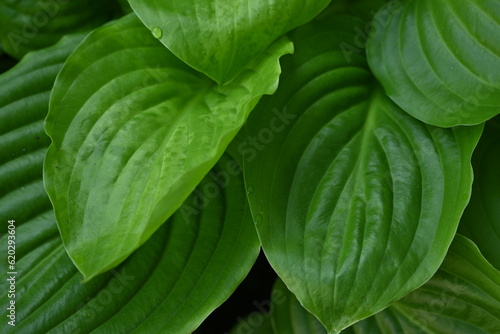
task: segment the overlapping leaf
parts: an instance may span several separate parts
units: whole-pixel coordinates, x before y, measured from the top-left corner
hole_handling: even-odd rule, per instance
[[[266,50],[270,44],[285,33],[315,17],[321,10],[327,6],[330,0],[317,0],[313,1],[293,0],[258,1],[246,0],[185,0],[181,1],[171,0],[153,1],[129,0],[130,4],[144,24],[160,38],[161,42],[183,61],[222,84],[229,81],[244,70],[247,65],[257,56]]]
[[[342,332],[348,334],[418,334],[452,333],[461,334],[487,334],[494,333],[500,327],[500,272],[496,270],[482,257],[477,248],[471,241],[461,236],[457,236],[450,249],[440,269],[430,281],[401,300],[396,302],[384,310],[369,318],[359,322]],[[281,281],[277,281],[273,292],[274,296],[279,291],[280,299],[273,299],[272,313],[268,315],[262,314],[262,317],[266,317],[274,320],[272,330],[263,333],[269,334],[290,333],[311,334],[326,333],[317,320],[301,306],[293,294],[289,292]],[[252,334],[261,333],[255,328],[238,334]]]
[[[460,224],[460,232],[470,238],[476,243],[483,254],[493,266],[500,270],[500,119],[497,117],[486,123],[485,131],[473,156],[473,162],[475,177],[471,200],[465,211]]]
[[[8,0],[0,2],[0,42],[7,53],[18,59],[30,51],[40,49],[51,45],[58,41],[63,35],[75,32],[90,30],[99,26],[112,18],[117,6],[114,2],[109,0],[103,1],[90,0],[80,1],[65,1],[53,0],[37,1],[33,0],[15,1]]]
[[[390,97],[407,112],[419,119],[430,124],[447,127],[463,124],[479,124],[500,113],[500,36],[499,32],[500,18],[500,2],[477,0],[465,1],[443,0],[421,0],[417,1],[392,1],[380,10],[374,21],[373,35],[367,49],[370,66]]]
[[[65,246],[71,258],[87,279],[114,267],[148,239],[153,233],[181,204],[220,157],[227,145],[244,123],[248,114],[262,95],[272,93],[276,88],[280,70],[278,59],[282,55],[291,51],[292,45],[287,39],[281,39],[271,46],[259,59],[255,59],[238,78],[226,85],[220,86],[202,74],[191,69],[172,54],[157,41],[135,16],[131,14],[91,34],[68,59],[57,80],[51,98],[51,105],[45,129],[54,142],[47,153],[45,165],[45,186],[55,207],[55,213]]]
[[[247,207],[243,182],[237,163],[225,155],[175,216],[121,266],[86,283],[81,284],[82,276],[67,255],[61,240],[50,204],[42,185],[42,163],[45,151],[50,141],[43,131],[43,120],[48,109],[50,89],[65,59],[83,36],[77,36],[64,40],[49,49],[27,55],[20,64],[0,77],[0,85],[6,88],[9,94],[2,95],[0,103],[0,204],[2,221],[16,220],[16,326],[12,327],[4,320],[0,325],[0,332],[25,333],[68,333],[72,332],[119,333],[139,332],[144,333],[191,333],[204,319],[230,295],[248,272],[258,254],[260,247]],[[0,305],[8,305],[7,286],[7,261],[0,261]],[[6,223],[2,223],[0,245],[6,250]]]
[[[68,55],[83,38],[83,34],[74,37],[64,39],[56,46],[28,55],[12,69],[0,76],[0,86],[2,90],[0,97],[0,218],[2,222],[0,226],[0,233],[5,234],[7,226],[6,221],[14,219],[20,224],[50,210],[51,206],[44,191],[41,176],[42,165],[46,150],[50,140],[45,134],[43,128],[43,120],[47,113],[49,96],[56,76]],[[30,202],[26,204],[28,197]]]
[[[409,116],[386,97],[372,78],[364,57],[356,54],[346,58],[342,48],[343,43],[352,43],[357,27],[364,27],[364,22],[348,18],[336,17],[300,29],[291,36],[296,46],[296,53],[283,59],[283,73],[280,87],[272,97],[263,99],[252,113],[247,125],[247,139],[242,141],[238,149],[245,155],[245,177],[252,211],[264,250],[271,264],[285,283],[309,311],[319,318],[329,331],[335,333],[381,310],[427,281],[439,267],[453,238],[461,215],[470,197],[472,179],[471,156],[482,130],[482,126],[446,129],[429,126]]]
[[[20,259],[17,264],[18,275],[16,304],[18,308],[16,331],[20,333],[66,333],[76,331],[102,333],[138,332],[145,333],[190,333],[217,307],[228,298],[250,269],[259,251],[259,244],[247,207],[241,176],[232,176],[227,188],[220,188],[220,194],[209,199],[202,209],[198,205],[204,201],[203,196],[209,196],[203,191],[208,187],[218,187],[218,181],[209,176],[201,183],[197,194],[192,195],[178,213],[152,236],[150,240],[128,258],[121,266],[86,283],[81,283],[82,277],[67,256],[58,234],[52,212],[48,212],[24,223],[17,231],[19,245],[30,245],[18,251]],[[226,167],[232,165],[231,159],[222,159],[214,173],[228,173]],[[3,321],[0,327],[3,332],[9,326]],[[1,270],[2,286],[5,281],[5,270]],[[0,300],[7,301],[6,293],[2,293]],[[31,203],[31,199],[27,197],[22,203]],[[199,210],[198,214],[190,214],[193,210]],[[5,238],[0,243],[5,244]]]

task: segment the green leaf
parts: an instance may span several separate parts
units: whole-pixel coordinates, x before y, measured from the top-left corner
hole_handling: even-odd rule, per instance
[[[482,130],[482,126],[445,129],[429,126],[409,116],[386,97],[371,76],[364,57],[355,53],[347,59],[342,46],[352,41],[357,27],[364,26],[364,22],[346,17],[334,17],[299,29],[291,36],[296,48],[296,54],[282,58],[283,73],[280,86],[274,96],[263,98],[247,122],[247,138],[240,143],[239,149],[245,156],[245,178],[252,212],[264,250],[272,266],[302,304],[322,322],[330,332],[337,332],[381,310],[427,281],[439,267],[455,234],[459,220],[470,197],[472,181],[471,156]]]
[[[470,238],[479,248],[488,261],[495,267],[500,270],[500,169],[500,119],[497,117],[486,123],[485,131],[473,156],[473,164],[475,175],[471,200],[465,211],[460,224],[459,232]]]
[[[206,74],[220,84],[228,82],[242,72],[253,59],[265,51],[272,42],[285,33],[315,17],[319,12],[327,6],[330,0],[305,1],[301,0],[256,1],[246,0],[187,0],[179,1],[173,0],[153,1],[129,0],[132,8],[143,22],[160,40],[167,47],[177,56],[192,67]]]
[[[282,54],[291,52],[292,44],[286,39],[278,40],[260,59],[255,61],[235,81],[220,87],[202,74],[193,70],[179,60],[159,43],[133,14],[91,33],[68,59],[56,80],[45,128],[53,142],[48,152],[44,167],[45,185],[55,209],[56,218],[66,248],[71,258],[87,280],[116,266],[150,237],[168,217],[172,215],[220,157],[228,144],[244,123],[249,113],[263,94],[271,94],[276,88],[280,70],[278,59]]]
[[[426,284],[372,317],[359,322],[342,332],[346,334],[428,334],[443,333],[466,334],[486,334],[495,333],[500,326],[500,272],[495,269],[482,257],[477,248],[472,242],[464,237],[457,235],[440,269]],[[274,334],[283,333],[297,333],[304,334],[327,333],[324,329],[320,328],[312,315],[302,308],[293,294],[287,290],[281,282],[277,282],[280,294],[287,303],[273,303],[276,310],[274,314],[284,316],[278,321],[273,322]],[[305,324],[304,319],[312,325],[308,327],[298,327]]]
[[[382,318],[393,326],[399,323],[403,328],[405,333],[428,333],[485,334],[495,333],[500,327],[500,272],[494,268],[484,259],[475,245],[469,240],[461,236],[457,235],[446,258],[437,274],[425,285],[390,307],[391,312],[395,317],[396,322],[382,314],[377,316],[377,322],[380,323]],[[381,333],[393,333],[387,331]]]
[[[229,297],[249,271],[258,254],[260,247],[246,202],[243,181],[240,175],[231,177],[227,186],[218,188],[220,192],[216,197],[210,197],[202,209],[198,205],[203,202],[204,189],[220,186],[210,175],[201,183],[196,193],[191,196],[178,213],[120,266],[84,284],[81,283],[82,277],[67,256],[58,233],[52,212],[47,212],[17,227],[18,245],[30,245],[18,251],[17,270],[18,274],[16,304],[18,310],[16,329],[18,333],[69,333],[78,329],[82,332],[109,333],[191,333],[216,308]],[[229,173],[227,167],[232,166],[234,161],[224,157],[214,170],[214,174]],[[2,289],[1,301],[3,306],[8,303],[6,289]],[[32,203],[32,199],[27,196],[21,202],[26,207]],[[0,331],[5,332],[9,326],[3,321],[0,325]],[[2,267],[2,286],[8,275]],[[189,214],[193,210],[199,210],[199,214]],[[0,243],[6,246],[5,236]]]
[[[326,334],[326,331],[322,324],[311,314],[304,309],[296,298],[287,288],[281,279],[277,279],[274,285],[271,299],[274,311],[271,315],[271,321],[274,334]]]
[[[7,251],[7,220],[15,220],[16,232],[16,325],[13,329],[5,319],[0,324],[0,333],[132,333],[190,333],[217,307],[229,296],[248,273],[258,254],[260,246],[249,212],[241,173],[236,162],[227,156],[223,157],[176,214],[145,244],[119,267],[84,284],[82,276],[67,255],[60,237],[50,203],[42,184],[42,161],[50,140],[43,132],[43,120],[48,110],[49,93],[58,72],[68,55],[83,37],[82,35],[64,39],[53,47],[29,54],[12,70],[0,76],[0,85],[6,89],[0,97],[0,185],[1,248]],[[7,280],[10,269],[3,257],[0,263],[0,305],[9,305]]]
[[[102,1],[92,0],[78,1],[56,0],[26,0],[20,1],[6,0],[0,2],[0,40],[6,53],[19,59],[29,51],[41,49],[51,45],[58,41],[62,36],[74,32],[87,31],[99,26],[113,17],[116,6],[113,1]]]
[[[375,18],[376,23],[367,50],[369,63],[375,75],[381,82],[387,94],[404,110],[415,117],[429,124],[446,127],[464,124],[470,125],[482,123],[500,112],[500,36],[498,28],[500,21],[500,2],[476,0],[466,1],[442,0],[421,0],[390,2],[381,9]]]
[[[28,54],[13,68],[0,76],[0,86],[2,90],[0,97],[0,219],[0,234],[7,233],[7,220],[17,219],[20,223],[31,219],[51,209],[51,205],[46,196],[41,179],[41,171],[46,149],[50,142],[43,129],[43,120],[47,113],[49,96],[57,74],[69,54],[85,36],[80,34],[69,38],[63,38],[57,45],[38,52]],[[23,199],[30,198],[30,204],[23,204]]]

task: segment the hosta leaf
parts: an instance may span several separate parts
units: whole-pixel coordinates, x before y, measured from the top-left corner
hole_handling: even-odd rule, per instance
[[[377,314],[356,324],[342,332],[348,334],[426,334],[445,333],[468,334],[486,334],[495,333],[500,326],[500,273],[485,261],[474,244],[469,240],[461,236],[457,235],[440,269],[426,284]],[[273,303],[274,312],[272,318],[281,317],[279,321],[274,321],[274,331],[270,334],[289,333],[313,334],[326,332],[312,315],[302,308],[295,296],[284,287],[282,282],[276,282],[281,298]],[[253,334],[258,332],[246,331],[245,334]],[[306,322],[311,325],[305,327]]]
[[[445,129],[429,126],[409,116],[388,99],[371,77],[364,56],[355,54],[347,60],[342,48],[343,43],[352,42],[357,26],[364,26],[364,22],[349,18],[335,17],[324,22],[311,24],[291,35],[296,47],[296,54],[283,58],[283,73],[280,86],[273,96],[262,100],[252,113],[247,126],[247,139],[241,142],[239,148],[245,156],[245,177],[252,211],[264,250],[271,264],[285,283],[307,309],[317,316],[330,332],[337,332],[359,320],[372,315],[426,282],[438,268],[456,231],[459,219],[470,197],[472,180],[471,155],[482,131],[482,126]]]
[[[274,334],[326,334],[326,330],[318,320],[311,314],[304,309],[296,298],[287,288],[283,281],[278,278],[274,285],[271,299],[273,307],[270,309],[274,312],[271,313],[271,321]]]
[[[185,0],[181,1],[171,0],[153,1],[129,0],[131,6],[142,21],[160,40],[167,47],[177,56],[191,66],[204,73],[221,84],[229,81],[242,71],[254,58],[264,52],[271,43],[288,31],[310,20],[329,4],[330,0],[305,1],[301,0],[254,1],[248,0]]]
[[[478,124],[487,120],[500,112],[500,35],[499,31],[500,17],[500,2],[477,0],[465,1],[443,0],[421,0],[390,2],[379,11],[371,40],[368,45],[368,59],[376,77],[380,80],[387,94],[408,113],[421,120],[430,124],[447,127],[462,124]]]
[[[50,142],[43,129],[43,120],[47,113],[49,96],[56,76],[70,52],[83,39],[84,35],[77,35],[70,38],[64,38],[57,45],[38,52],[28,54],[13,68],[0,76],[0,86],[2,90],[0,97],[0,222],[0,235],[7,232],[7,221],[14,219],[20,224],[51,209],[51,205],[46,196],[41,178],[41,171],[46,149]],[[21,201],[22,198],[31,200],[29,206]]]
[[[42,164],[45,151],[50,141],[43,131],[43,120],[48,109],[50,89],[65,59],[83,36],[76,36],[62,41],[49,49],[28,54],[14,69],[0,76],[0,85],[6,89],[0,100],[0,204],[1,231],[0,246],[6,251],[7,220],[16,220],[16,327],[8,325],[6,316],[0,324],[0,333],[132,333],[191,333],[213,309],[219,306],[245,277],[258,254],[260,247],[248,210],[242,178],[233,159],[225,156],[183,205],[182,209],[145,244],[119,267],[84,284],[82,276],[67,255],[61,240],[50,204],[42,185]],[[3,259],[0,263],[0,305],[9,305],[6,271],[12,271]]]
[[[279,40],[259,59],[254,62],[237,79],[222,87],[185,65],[159,43],[133,14],[90,34],[68,59],[56,81],[46,122],[46,130],[53,141],[45,162],[45,186],[54,205],[56,217],[66,249],[74,262],[87,279],[114,267],[148,239],[152,234],[181,204],[220,157],[227,145],[243,124],[247,116],[262,95],[275,91],[280,70],[278,57],[291,51],[291,43],[285,39]]]
[[[43,0],[39,1],[31,0],[16,1],[10,0],[0,1],[0,40],[6,53],[16,58],[20,58],[28,52],[46,47],[55,43],[64,35],[74,32],[89,30],[99,26],[112,18],[117,7],[114,1],[108,0],[104,1],[90,0],[78,1],[56,0]]]
[[[500,270],[500,161],[500,119],[497,117],[486,123],[485,131],[473,156],[473,163],[475,175],[471,200],[463,215],[460,225],[460,232],[470,238],[476,243],[483,254],[493,266]]]
[[[380,332],[385,334],[395,333],[389,329],[400,326],[404,333],[415,334],[453,333],[460,334],[488,334],[495,333],[500,327],[500,272],[491,266],[482,256],[475,245],[469,240],[461,236],[457,235],[444,262],[435,276],[426,284],[406,297],[394,304],[388,309],[375,317],[376,321],[380,327]]]
[[[219,187],[219,181],[209,176],[200,185],[197,192],[191,196],[178,213],[120,266],[84,284],[81,275],[67,256],[58,233],[52,213],[48,212],[26,222],[17,229],[18,245],[31,245],[18,251],[17,270],[18,274],[16,304],[18,309],[16,331],[20,333],[69,333],[79,329],[82,333],[190,333],[217,307],[230,295],[247,274],[257,256],[260,246],[248,211],[241,176],[231,176],[225,188]],[[227,175],[234,161],[224,157],[214,171],[214,175],[223,173]],[[201,210],[200,205],[206,198],[205,188],[219,188],[219,194],[208,199]],[[26,195],[21,201],[27,208],[33,200]],[[4,288],[0,297],[2,305],[6,305],[7,295]],[[3,321],[0,325],[0,331],[4,332],[9,326]],[[2,286],[6,281],[6,272],[2,267]],[[190,213],[198,209],[197,215]],[[5,237],[0,244],[5,245]]]

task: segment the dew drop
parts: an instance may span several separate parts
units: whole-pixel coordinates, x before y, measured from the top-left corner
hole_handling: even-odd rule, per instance
[[[159,39],[161,38],[163,34],[162,30],[158,27],[155,27],[151,29],[152,34],[155,38]]]
[[[261,214],[257,214],[255,217],[255,224],[258,226],[262,225],[263,219],[262,215]]]
[[[252,186],[248,186],[247,189],[247,193],[249,194],[253,194],[254,192],[254,187]]]

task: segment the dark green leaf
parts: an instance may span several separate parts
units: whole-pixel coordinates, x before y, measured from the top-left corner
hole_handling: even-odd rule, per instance
[[[310,20],[329,4],[330,0],[305,1],[301,0],[256,1],[248,0],[186,0],[180,1],[174,0],[152,1],[130,0],[130,4],[139,17],[155,36],[178,57],[194,68],[206,74],[221,84],[229,81],[243,71],[253,59],[266,50],[276,39],[292,29]]]
[[[17,243],[28,246],[18,250],[17,270],[18,274],[16,282],[18,291],[16,298],[17,316],[16,333],[70,333],[78,329],[82,332],[109,333],[191,333],[210,313],[227,299],[249,271],[259,251],[259,243],[247,209],[243,183],[240,176],[231,176],[225,189],[219,186],[221,179],[215,180],[209,175],[175,216],[153,235],[150,240],[128,258],[121,266],[86,283],[81,283],[82,277],[67,256],[59,236],[52,213],[48,212],[26,222],[17,229]],[[229,174],[234,161],[224,157],[214,170],[214,174]],[[219,194],[214,197],[211,193],[205,193],[206,189],[219,189]],[[5,306],[8,301],[4,288],[0,299]],[[9,326],[3,321],[0,325],[0,331],[4,332]],[[6,282],[6,271],[2,268],[1,283]],[[26,206],[32,200],[28,197],[21,201]],[[5,236],[0,242],[5,247],[6,240]]]
[[[475,175],[471,200],[463,215],[460,225],[460,232],[468,237],[476,243],[483,254],[493,266],[500,270],[500,120],[498,117],[486,123],[485,131],[473,156],[473,164]]]
[[[283,281],[279,279],[274,284],[272,295],[272,304],[274,308],[274,311],[271,315],[272,326],[274,334],[326,334],[326,331],[322,324],[311,314],[304,309],[296,298],[287,288]]]
[[[370,66],[390,97],[408,113],[429,124],[448,127],[463,124],[479,124],[500,113],[500,1],[471,0],[467,1],[445,0],[420,0],[416,1],[391,1],[380,10],[374,21],[373,34],[367,50]]]
[[[287,39],[280,39],[231,83],[221,86],[184,64],[160,44],[133,14],[91,33],[68,59],[56,81],[46,122],[46,131],[53,140],[45,162],[45,186],[54,205],[56,218],[68,253],[86,279],[115,267],[150,237],[168,217],[172,215],[220,157],[228,144],[244,123],[249,113],[263,94],[271,94],[276,88],[280,71],[278,58],[291,51],[292,45]]]
[[[29,51],[41,49],[51,45],[58,41],[62,36],[70,33],[90,30],[111,19],[116,6],[113,1],[107,0],[103,1],[93,0],[76,1],[60,0],[5,0],[0,2],[0,40],[5,51],[12,56],[19,59]]]
[[[455,234],[459,220],[470,197],[472,179],[471,156],[482,130],[482,126],[445,129],[429,126],[409,116],[388,99],[372,78],[363,55],[354,54],[347,58],[343,46],[352,42],[358,27],[364,27],[364,22],[349,18],[335,17],[300,29],[291,36],[296,46],[296,54],[283,58],[283,73],[280,87],[272,97],[263,99],[252,113],[247,126],[247,139],[242,141],[239,148],[245,156],[245,177],[252,211],[264,250],[271,264],[286,284],[309,311],[319,318],[329,331],[337,332],[357,321],[372,315],[426,282],[438,269]]]
[[[43,129],[43,120],[47,113],[49,96],[57,74],[61,68],[68,55],[83,38],[83,34],[69,38],[65,38],[55,46],[38,52],[28,54],[13,68],[0,76],[0,86],[2,90],[0,97],[0,222],[0,230],[2,234],[8,231],[6,221],[15,219],[22,223],[50,210],[51,206],[44,191],[41,177],[43,160],[50,141]],[[32,200],[26,205],[27,197]]]

